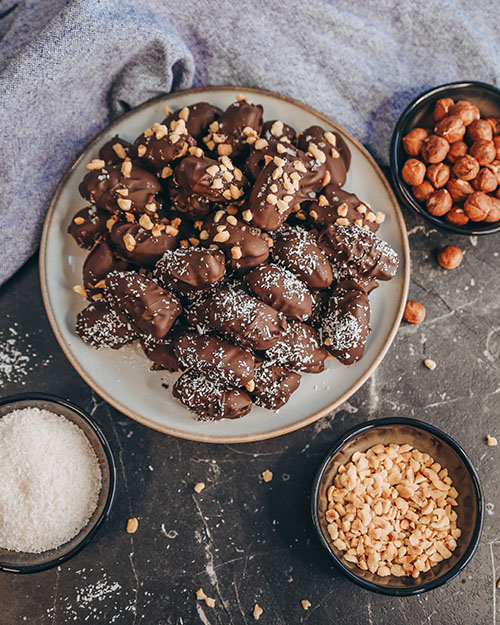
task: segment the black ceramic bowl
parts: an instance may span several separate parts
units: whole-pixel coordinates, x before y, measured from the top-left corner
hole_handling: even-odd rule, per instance
[[[500,118],[500,89],[492,85],[480,82],[458,82],[443,85],[432,89],[421,94],[409,104],[400,117],[396,125],[392,138],[390,150],[390,157],[391,173],[394,187],[401,203],[417,213],[436,228],[464,235],[482,235],[494,233],[500,231],[500,223],[469,222],[464,226],[455,225],[447,221],[445,217],[436,217],[427,212],[424,204],[416,200],[412,193],[411,187],[405,183],[401,176],[401,170],[408,156],[404,151],[402,144],[402,138],[411,130],[416,127],[433,128],[435,123],[432,114],[435,102],[440,98],[449,97],[456,101],[464,99],[470,100],[480,109],[482,117],[492,116]]]
[[[8,396],[0,399],[0,419],[6,414],[14,410],[32,407],[48,410],[56,414],[61,415],[81,428],[95,452],[100,464],[102,479],[102,485],[96,509],[88,523],[74,538],[57,548],[40,553],[28,553],[12,551],[0,548],[0,571],[15,573],[34,573],[58,566],[71,558],[84,548],[93,538],[106,519],[110,511],[114,497],[116,476],[115,462],[109,445],[100,429],[88,414],[80,408],[65,400],[48,394],[26,394]]]
[[[422,593],[438,587],[450,581],[464,569],[474,555],[480,540],[484,517],[484,499],[477,474],[466,454],[456,441],[435,427],[417,420],[404,418],[392,418],[372,421],[356,427],[345,435],[329,453],[319,468],[313,484],[311,505],[313,522],[321,541],[335,563],[350,580],[371,591],[394,596],[407,596]],[[434,460],[446,468],[458,492],[457,523],[462,532],[452,556],[434,566],[418,578],[389,576],[381,577],[359,568],[356,564],[348,562],[342,557],[343,553],[334,546],[328,533],[325,513],[328,508],[327,492],[337,472],[339,465],[347,463],[356,451],[362,452],[379,443],[388,444],[392,443],[401,444],[408,443],[417,449],[432,456]]]

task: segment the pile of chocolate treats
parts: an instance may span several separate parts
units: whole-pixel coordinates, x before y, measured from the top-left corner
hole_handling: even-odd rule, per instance
[[[132,145],[117,136],[104,145],[91,163],[78,191],[91,205],[77,212],[68,228],[78,245],[90,250],[83,267],[83,285],[74,289],[92,302],[78,314],[76,329],[82,340],[96,348],[106,346],[117,349],[138,339],[155,370],[183,371],[173,387],[173,395],[202,419],[238,418],[250,412],[252,402],[274,411],[283,406],[300,384],[300,372],[320,372],[329,353],[346,366],[361,359],[369,330],[370,312],[368,296],[379,280],[389,280],[395,275],[399,260],[393,249],[374,234],[385,216],[342,188],[350,163],[350,151],[341,136],[314,125],[300,133],[277,119],[263,123],[263,108],[241,97],[224,111],[203,101],[167,114],[167,118],[142,132]]]

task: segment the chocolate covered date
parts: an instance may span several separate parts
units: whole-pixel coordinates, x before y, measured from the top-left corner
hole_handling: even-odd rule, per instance
[[[188,133],[197,140],[206,133],[210,124],[217,119],[222,112],[221,109],[206,102],[200,102],[182,108],[175,112],[170,113],[162,123],[169,128],[172,121],[184,120]]]
[[[307,372],[316,373],[323,371],[324,367],[324,362],[327,356],[327,351],[320,344],[317,332],[310,326],[299,321],[289,321],[286,329],[278,340],[275,345],[266,351],[266,358],[276,364],[280,366],[295,370]]]
[[[312,315],[312,297],[304,283],[288,270],[281,266],[274,264],[265,264],[257,267],[245,276],[244,280],[250,290],[263,301],[278,311],[283,313],[287,318],[305,321]]]
[[[98,154],[100,159],[104,160],[108,164],[118,164],[120,165],[125,158],[130,157],[132,148],[132,144],[116,135],[101,147]]]
[[[299,135],[298,142],[298,146],[300,149],[313,157],[317,163],[316,167],[325,177],[323,185],[328,184],[331,182],[342,187],[346,180],[346,175],[350,165],[350,151],[340,134],[332,131],[326,131],[319,126],[315,125],[306,129]]]
[[[174,350],[174,345],[176,338],[169,333],[161,339],[156,339],[150,335],[145,337],[141,337],[141,346],[145,355],[152,363],[151,369],[155,370],[180,371],[182,367],[178,360]]]
[[[78,313],[76,324],[76,331],[82,340],[96,349],[104,347],[109,347],[117,349],[133,341],[137,338],[137,333],[130,322],[126,315],[115,308],[110,302],[108,298],[103,298],[98,301],[90,303],[86,308]]]
[[[326,226],[333,224],[344,225],[354,224],[369,230],[373,232],[377,231],[385,216],[381,212],[375,213],[353,193],[347,191],[332,183],[325,187],[321,192],[317,199],[310,203],[308,207],[304,212],[307,216],[309,221],[317,227]]]
[[[290,371],[282,367],[277,366],[269,362],[264,361],[256,364],[253,381],[254,382],[253,389],[250,393],[255,404],[262,407],[272,410],[277,410],[287,403],[291,396],[299,386],[301,377],[298,373]]]
[[[134,154],[145,162],[151,168],[160,172],[163,168],[171,165],[174,161],[179,159],[186,155],[190,147],[196,146],[196,141],[188,132],[184,119],[172,119],[168,125],[155,123],[152,127],[145,130],[136,140],[133,147]]]
[[[80,247],[90,249],[98,239],[107,232],[106,223],[109,216],[106,212],[100,210],[93,206],[89,206],[80,210],[75,214],[68,227],[68,232]]]
[[[190,247],[167,251],[157,263],[153,274],[164,286],[182,294],[189,293],[208,288],[221,281],[225,273],[225,258],[223,252],[213,249],[207,249],[196,247]]]
[[[243,416],[251,410],[252,403],[248,394],[240,389],[227,387],[218,380],[196,371],[191,370],[182,374],[175,383],[173,389],[173,395],[203,420],[235,419]]]
[[[107,240],[104,239],[95,246],[90,252],[85,260],[83,267],[83,283],[86,290],[91,290],[111,272],[117,270],[119,271],[128,269],[129,264],[127,261],[117,258],[114,254]]]
[[[139,224],[146,223],[142,217],[138,223],[116,221],[112,227],[109,237],[110,242],[117,256],[144,267],[154,266],[167,250],[174,249],[178,243],[178,228],[166,222],[161,222],[154,224],[148,219],[148,230]]]
[[[245,386],[254,376],[254,359],[251,353],[247,350],[225,341],[214,335],[201,334],[193,332],[180,336],[175,343],[175,353],[180,363],[186,368],[192,368],[209,376],[233,386]]]
[[[285,124],[279,120],[273,120],[264,123],[262,130],[261,137],[257,139],[253,142],[250,149],[250,153],[245,163],[245,171],[252,180],[256,180],[260,172],[267,163],[268,159],[265,156],[272,157],[285,153],[293,147],[293,141],[295,137],[295,131],[292,127]]]

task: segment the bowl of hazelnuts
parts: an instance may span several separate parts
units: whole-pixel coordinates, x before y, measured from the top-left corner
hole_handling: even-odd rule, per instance
[[[500,231],[500,89],[488,84],[479,82],[459,82],[436,87],[422,94],[409,104],[397,122],[391,144],[391,170],[395,188],[401,202],[418,213],[435,227],[460,234],[479,235]]]

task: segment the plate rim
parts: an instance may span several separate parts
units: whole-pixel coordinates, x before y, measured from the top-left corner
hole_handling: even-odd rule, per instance
[[[301,429],[324,417],[347,401],[370,377],[378,367],[392,344],[400,325],[408,294],[410,277],[410,259],[409,242],[405,223],[399,202],[389,182],[374,158],[362,144],[342,127],[326,115],[296,99],[277,93],[259,88],[229,85],[211,85],[180,90],[156,96],[127,111],[99,130],[82,148],[70,164],[54,190],[44,222],[40,243],[39,264],[39,275],[43,304],[53,333],[66,358],[86,384],[105,401],[121,413],[144,426],[162,433],[186,440],[205,443],[226,444],[248,443],[275,438]],[[233,435],[216,435],[205,433],[190,433],[165,425],[159,424],[129,408],[109,395],[80,364],[61,335],[49,300],[46,269],[48,232],[61,193],[68,179],[86,152],[98,142],[102,134],[111,130],[121,123],[124,119],[154,104],[188,94],[205,93],[218,90],[251,92],[275,98],[295,105],[318,117],[342,133],[347,135],[368,160],[385,188],[394,205],[397,223],[402,233],[403,261],[399,266],[404,270],[402,295],[395,321],[386,339],[370,367],[345,393],[322,409],[289,425],[279,427],[260,433]]]

